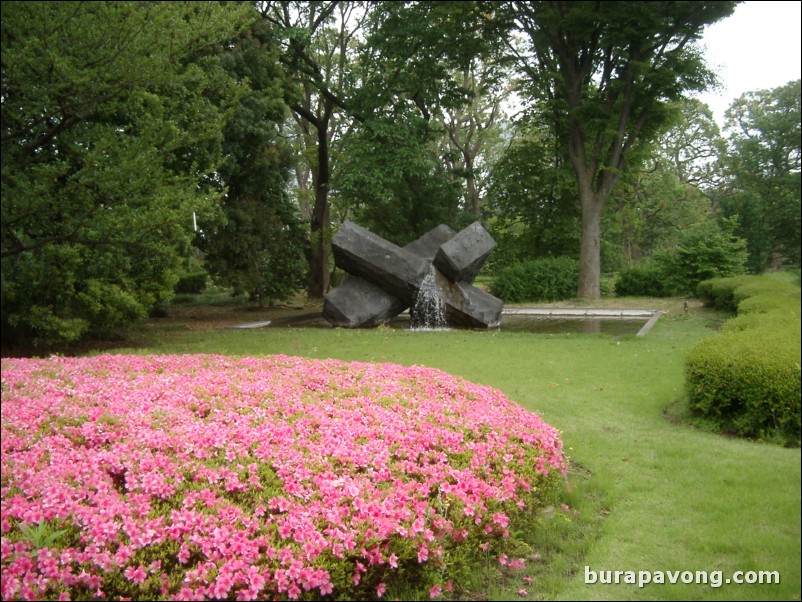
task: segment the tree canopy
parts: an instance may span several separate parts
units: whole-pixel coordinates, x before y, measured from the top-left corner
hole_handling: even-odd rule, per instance
[[[187,2],[133,3],[3,2],[2,43],[2,316],[4,337],[50,340],[75,340],[91,329],[106,330],[127,324],[170,296],[192,235],[192,212],[211,211],[220,196],[212,174],[220,158],[223,126],[240,93],[235,81],[224,74],[211,53],[246,24],[251,12],[243,5]]]
[[[3,341],[35,343],[73,340],[126,327],[169,299],[189,263],[202,261],[215,281],[266,303],[286,297],[304,285],[310,298],[326,294],[331,272],[330,239],[339,222],[349,218],[402,245],[444,222],[457,230],[479,218],[494,235],[500,247],[487,269],[542,256],[580,259],[577,297],[598,298],[602,271],[618,271],[662,253],[701,252],[704,237],[746,240],[751,270],[800,261],[800,83],[749,93],[732,105],[723,136],[706,106],[687,97],[715,82],[698,44],[705,28],[732,13],[739,2],[360,2],[333,0],[321,2],[209,3],[179,2],[4,2],[2,26],[2,219],[0,243]],[[743,249],[726,244],[706,256],[705,270],[730,248],[740,263]],[[702,233],[689,244],[689,231]]]
[[[696,42],[701,36],[705,27],[731,14],[736,2],[512,2],[504,5],[511,28],[524,39],[520,46],[511,41],[510,47],[524,80],[523,93],[541,108],[540,115],[566,144],[568,159],[575,173],[581,210],[580,273],[578,298],[599,298],[602,212],[621,175],[627,168],[627,160],[639,146],[654,140],[671,122],[670,102],[679,100],[688,92],[704,89],[713,82],[713,75],[706,66]]]
[[[749,264],[755,272],[783,262],[799,265],[800,259],[800,205],[802,174],[800,167],[801,124],[800,105],[802,85],[798,79],[775,89],[750,92],[737,99],[726,113],[727,127],[730,132],[730,152],[725,156],[730,189],[724,193],[721,203],[724,214],[737,216],[740,235],[747,239],[750,257]]]

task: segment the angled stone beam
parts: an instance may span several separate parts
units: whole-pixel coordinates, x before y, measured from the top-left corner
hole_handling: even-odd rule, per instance
[[[344,283],[329,293],[324,300],[323,316],[331,325],[350,328],[373,327],[388,321],[406,309],[408,304],[377,286],[357,276],[350,276]]]
[[[336,264],[349,273],[360,277],[375,285],[410,305],[414,300],[421,282],[429,270],[430,262],[387,241],[350,221],[345,221],[331,241]]]
[[[472,282],[497,244],[478,221],[461,231],[441,246],[434,259],[434,265],[453,282]]]
[[[388,321],[406,309],[410,305],[394,295],[358,276],[351,275],[347,280],[325,297],[323,311],[323,317],[333,325],[347,328],[372,327]],[[402,249],[428,261],[432,261],[441,246],[457,233],[447,225],[440,225]]]
[[[457,234],[453,229],[446,225],[441,224],[419,238],[403,247],[404,250],[414,254],[428,261],[433,261],[441,246],[456,236]]]
[[[494,296],[465,282],[452,283],[441,273],[436,273],[437,285],[445,304],[447,321],[451,324],[481,328],[494,328],[500,325],[503,302]]]

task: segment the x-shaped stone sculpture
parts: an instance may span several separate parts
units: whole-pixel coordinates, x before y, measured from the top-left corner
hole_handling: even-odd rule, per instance
[[[335,326],[352,327],[371,327],[386,322],[409,307],[414,307],[424,280],[434,278],[436,288],[443,303],[448,324],[487,328],[499,326],[502,307],[502,301],[471,284],[495,246],[495,242],[477,221],[458,233],[443,224],[402,249],[350,221],[345,221],[331,242],[336,265],[350,274],[349,279],[326,296],[322,315]]]

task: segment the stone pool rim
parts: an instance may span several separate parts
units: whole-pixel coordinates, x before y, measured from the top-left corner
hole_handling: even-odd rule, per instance
[[[636,337],[643,337],[648,333],[665,312],[661,310],[592,308],[543,308],[521,307],[510,307],[502,309],[502,315],[527,315],[560,318],[600,318],[613,319],[618,318],[622,319],[647,318],[646,324],[636,333]]]
[[[645,325],[637,332],[636,337],[643,337],[648,333],[665,312],[661,310],[631,309],[587,308],[547,308],[525,307],[507,307],[502,310],[502,315],[526,315],[568,319],[575,318],[633,319],[646,319]],[[279,319],[233,325],[228,327],[235,329],[252,329],[265,327],[283,320]]]

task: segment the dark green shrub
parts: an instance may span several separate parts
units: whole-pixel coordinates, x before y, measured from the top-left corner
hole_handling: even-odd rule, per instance
[[[739,304],[746,299],[769,296],[777,296],[782,297],[795,292],[797,288],[785,282],[762,276],[743,275],[726,278],[715,278],[701,282],[696,289],[696,296],[709,306],[734,311],[743,311]]]
[[[200,294],[206,289],[208,276],[207,271],[199,271],[185,274],[180,278],[175,287],[175,292],[178,294]]]
[[[726,222],[721,226],[713,222],[702,222],[685,231],[676,246],[655,252],[654,255],[622,273],[616,288],[616,293],[620,296],[668,296],[693,294],[700,282],[716,277],[733,276],[744,273],[747,255],[744,241],[733,236],[731,223]]]
[[[668,296],[672,293],[666,288],[667,278],[663,267],[654,261],[646,261],[622,272],[615,286],[615,293],[619,296],[652,296],[657,297]]]
[[[506,302],[515,303],[538,301],[552,301],[575,298],[577,290],[579,277],[579,262],[575,259],[563,257],[564,258],[546,258],[524,262],[504,268],[498,271],[491,281],[489,288],[491,293]]]
[[[690,350],[685,360],[685,374],[691,411],[711,421],[723,430],[750,438],[779,439],[788,444],[800,445],[800,341],[802,337],[800,323],[800,289],[788,283],[755,276],[716,279],[699,283],[698,292],[707,304],[723,308],[737,308],[738,316],[726,322],[721,334],[699,343]]]
[[[677,294],[693,294],[700,282],[713,278],[734,276],[745,273],[748,255],[745,241],[734,236],[734,223],[726,222],[720,225],[715,222],[700,222],[683,233],[677,246],[655,253],[654,260],[661,265],[666,276],[666,287]]]

